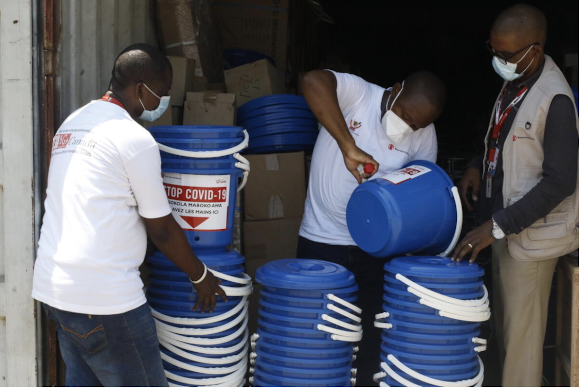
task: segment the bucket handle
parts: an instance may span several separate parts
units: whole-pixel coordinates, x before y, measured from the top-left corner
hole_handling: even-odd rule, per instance
[[[228,149],[216,151],[190,151],[173,148],[157,142],[158,147],[161,151],[169,153],[174,155],[193,158],[203,159],[220,157],[234,154],[233,155],[237,161],[234,166],[243,170],[244,170],[242,183],[239,186],[237,192],[241,191],[246,184],[248,175],[250,171],[250,162],[238,153],[248,147],[249,141],[249,133],[244,128],[244,138],[240,144]]]
[[[462,208],[461,201],[457,187],[451,187],[451,192],[453,196],[456,207],[457,219],[455,231],[454,235],[450,244],[446,250],[437,256],[443,257],[447,257],[451,252],[457,243],[462,229],[463,219],[463,212]]]

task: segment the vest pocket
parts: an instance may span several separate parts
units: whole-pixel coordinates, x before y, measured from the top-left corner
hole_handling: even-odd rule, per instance
[[[543,219],[537,222],[522,232],[522,244],[525,249],[538,249],[551,248],[569,244],[569,239],[565,238],[567,233],[567,227],[565,219],[545,221]],[[558,214],[551,214],[552,218],[556,218]]]

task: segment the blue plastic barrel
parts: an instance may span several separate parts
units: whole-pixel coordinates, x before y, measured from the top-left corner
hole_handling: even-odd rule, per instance
[[[333,339],[329,332],[320,329],[320,324],[341,330],[345,329],[329,322],[325,317],[329,317],[348,324],[357,324],[349,318],[333,310],[329,305],[338,306],[348,312],[348,308],[340,304],[329,295],[333,295],[348,303],[355,303],[357,288],[353,274],[340,265],[323,261],[302,259],[287,259],[269,262],[256,271],[256,281],[264,286],[261,294],[258,325],[258,336],[254,366],[254,386],[337,386],[350,385],[353,354],[353,342]]]
[[[421,286],[431,290],[456,299],[467,300],[481,299],[485,294],[483,283],[484,271],[478,265],[465,262],[453,262],[446,258],[429,256],[425,257],[402,257],[396,258],[385,264],[384,304],[382,309],[389,314],[382,321],[392,326],[382,329],[380,359],[400,376],[419,386],[431,386],[410,376],[398,368],[388,357],[391,356],[421,375],[444,381],[456,382],[475,378],[480,372],[475,340],[480,334],[480,323],[453,319],[440,315],[438,310],[419,303],[419,297],[409,291],[409,286],[402,281],[401,275]],[[390,386],[403,386],[388,374],[380,380]]]
[[[408,163],[402,170],[371,180],[358,186],[353,193],[347,205],[346,218],[349,231],[353,239],[360,248],[376,257],[387,257],[409,253],[440,254],[450,246],[457,228],[462,227],[458,223],[456,204],[452,190],[454,186],[447,174],[434,163],[419,160]]]
[[[215,253],[224,252],[226,247],[231,243],[233,236],[233,228],[238,181],[243,172],[235,166],[237,160],[231,155],[206,159],[179,156],[161,151],[162,170],[164,174],[164,183],[173,213],[174,217],[183,229],[190,244],[196,252]],[[243,128],[239,127],[217,126],[157,126],[148,128],[157,142],[172,148],[190,151],[218,151],[233,148],[244,140]]]

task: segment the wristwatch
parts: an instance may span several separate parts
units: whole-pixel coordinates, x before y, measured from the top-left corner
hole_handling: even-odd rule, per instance
[[[493,227],[492,230],[492,236],[497,240],[503,239],[505,237],[505,233],[503,231],[498,225],[494,219],[492,218]]]

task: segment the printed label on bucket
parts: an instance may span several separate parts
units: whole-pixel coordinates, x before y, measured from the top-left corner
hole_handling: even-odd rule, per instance
[[[412,179],[416,178],[427,173],[432,170],[428,168],[423,166],[415,165],[410,166],[386,175],[381,178],[390,182],[396,185]]]
[[[164,184],[173,216],[184,230],[205,231],[222,231],[227,229],[227,225],[229,201],[230,175],[200,175],[169,173],[164,173]]]

